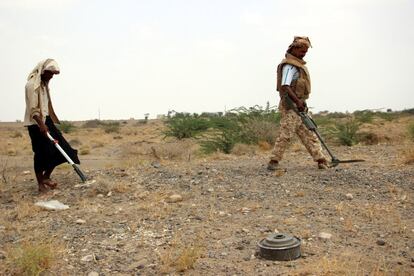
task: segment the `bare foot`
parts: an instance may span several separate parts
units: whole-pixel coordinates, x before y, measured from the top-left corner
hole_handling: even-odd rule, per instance
[[[43,184],[38,184],[38,190],[40,194],[46,193],[48,192],[48,188],[44,185],[46,184],[41,183]]]
[[[44,179],[43,182],[43,184],[47,186],[51,189],[55,189],[57,186],[57,182],[54,181],[50,179]]]

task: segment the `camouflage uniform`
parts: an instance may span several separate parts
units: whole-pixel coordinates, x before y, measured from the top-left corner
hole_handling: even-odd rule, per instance
[[[276,140],[272,153],[271,160],[280,161],[292,138],[295,133],[298,135],[301,141],[311,155],[314,161],[316,162],[319,160],[326,160],[326,158],[322,151],[321,145],[315,133],[306,128],[298,114],[292,109],[288,110],[280,109],[282,117],[280,123],[279,135]]]

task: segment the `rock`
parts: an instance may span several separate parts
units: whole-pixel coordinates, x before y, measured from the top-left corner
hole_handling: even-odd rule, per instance
[[[166,202],[171,203],[181,202],[183,199],[181,195],[177,194],[174,194],[170,196],[166,199]]]
[[[152,162],[151,165],[155,168],[160,168],[161,166],[162,165],[158,162]]]
[[[330,240],[332,236],[332,234],[325,232],[320,232],[318,236],[320,239],[325,240]]]
[[[251,210],[251,209],[247,207],[243,207],[241,210],[242,213],[245,214],[249,213]]]
[[[23,175],[27,175],[31,173],[30,171],[23,171],[22,173]]]
[[[353,195],[350,193],[348,193],[345,195],[346,199],[351,200],[353,199]]]
[[[0,250],[0,260],[6,259],[6,255],[5,252]]]
[[[209,192],[211,193],[215,191],[214,190],[213,188],[209,188],[208,191]]]
[[[375,242],[378,243],[376,244],[381,246],[385,245],[385,241],[381,239],[379,239]]]
[[[69,206],[62,203],[56,200],[52,200],[48,201],[40,201],[35,203],[36,206],[49,210],[64,210],[69,208]]]
[[[79,219],[77,221],[76,219],[76,224],[84,224],[87,222],[85,220]]]
[[[81,261],[85,262],[89,262],[94,260],[94,256],[92,255],[87,255],[83,257],[82,256]]]
[[[97,194],[98,199],[99,198],[103,198],[105,196],[102,194]]]
[[[128,270],[143,269],[148,262],[146,259],[143,259],[132,263],[129,265],[128,266]]]
[[[90,272],[86,275],[89,276],[99,276],[99,273],[94,271]]]
[[[227,214],[225,212],[221,211],[219,211],[218,215],[221,217],[225,216]]]

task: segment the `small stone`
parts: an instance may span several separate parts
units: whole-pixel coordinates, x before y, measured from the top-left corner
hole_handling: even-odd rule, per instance
[[[34,204],[37,206],[43,208],[47,210],[64,210],[69,208],[69,206],[62,203],[57,200],[50,200],[48,201],[39,201]]]
[[[250,231],[248,229],[244,228],[241,230],[246,233],[249,233]]]
[[[245,214],[249,213],[251,210],[251,209],[247,207],[243,207],[241,210],[242,213]]]
[[[22,173],[23,175],[27,175],[31,173],[30,171],[23,171]]]
[[[332,236],[332,234],[325,232],[320,232],[318,237],[321,239],[326,240],[330,240]]]
[[[226,256],[229,255],[225,252],[222,252],[221,255],[222,256]]]
[[[0,251],[0,261],[2,259],[6,259],[6,255],[4,251]]]
[[[82,256],[81,261],[85,262],[89,262],[94,260],[94,256],[92,255],[87,255],[83,257]]]
[[[376,244],[381,246],[385,245],[385,241],[381,239],[379,239],[375,242],[378,243]]]
[[[107,197],[110,197],[112,195],[112,191],[110,191],[107,193]]]
[[[97,194],[98,199],[99,198],[103,198],[105,196],[102,194]]]
[[[91,276],[99,276],[99,273],[94,271],[90,272],[86,275]]]
[[[158,162],[152,162],[151,165],[155,168],[160,168],[161,166],[162,165]]]
[[[166,202],[171,203],[181,202],[183,199],[181,195],[177,194],[174,194],[170,196],[166,199]]]
[[[226,215],[226,213],[222,211],[219,211],[218,215],[222,217]]]
[[[341,221],[344,221],[344,218],[342,217],[341,216],[339,220]]]
[[[353,195],[350,193],[348,193],[345,195],[346,199],[351,200],[353,199]]]
[[[76,219],[76,224],[84,224],[87,222],[85,220],[79,219],[77,221]]]
[[[215,191],[214,190],[213,188],[209,188],[208,191],[209,192],[211,193]]]

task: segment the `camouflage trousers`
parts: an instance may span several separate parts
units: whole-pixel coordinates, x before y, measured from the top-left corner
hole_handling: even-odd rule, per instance
[[[275,142],[274,148],[272,152],[271,160],[281,161],[284,153],[288,147],[293,136],[296,133],[305,147],[312,157],[315,162],[319,160],[327,160],[326,156],[323,154],[321,144],[317,137],[315,133],[306,128],[306,127],[302,122],[302,120],[298,114],[293,110],[281,110],[281,119],[280,124],[279,135]]]

